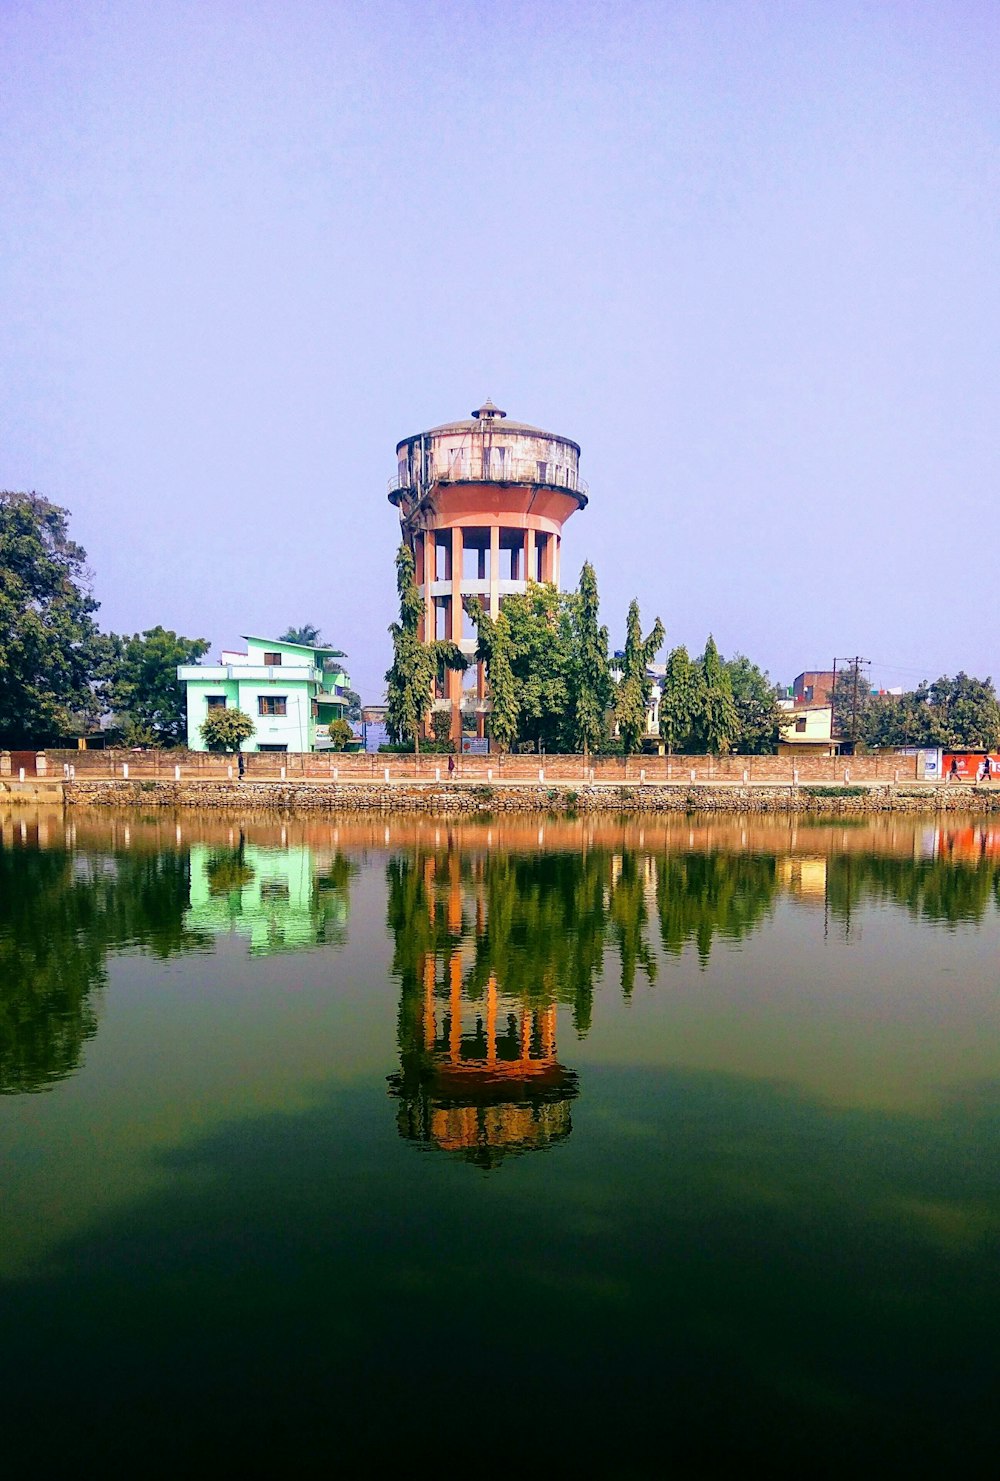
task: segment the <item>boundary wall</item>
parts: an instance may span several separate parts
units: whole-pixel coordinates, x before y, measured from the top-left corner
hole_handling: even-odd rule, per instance
[[[918,756],[888,753],[851,757],[726,756],[681,756],[583,757],[579,755],[454,755],[455,771],[448,773],[448,754],[266,753],[244,753],[245,780],[416,781],[456,780],[499,785],[505,781],[573,784],[600,783],[672,783],[801,784],[904,783],[918,780]],[[94,777],[177,780],[231,780],[239,774],[235,756],[177,750],[155,751],[104,750],[100,751],[52,750],[44,753],[45,775],[62,781],[69,768],[74,779]]]

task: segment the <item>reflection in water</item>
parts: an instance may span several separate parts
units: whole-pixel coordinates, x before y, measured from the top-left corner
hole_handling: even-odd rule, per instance
[[[184,919],[191,928],[216,934],[231,933],[247,937],[251,954],[262,956],[330,944],[342,945],[346,938],[349,882],[358,869],[343,854],[326,851],[319,855],[307,844],[266,847],[248,843],[241,829],[237,846],[224,848],[200,842],[191,844],[190,906]]]
[[[4,846],[0,854],[0,1093],[39,1091],[72,1073],[79,1063],[84,1042],[97,1032],[96,997],[105,979],[108,952],[134,948],[164,957],[207,945],[205,938],[189,928],[183,918],[188,896],[188,859],[186,854],[73,853]]]

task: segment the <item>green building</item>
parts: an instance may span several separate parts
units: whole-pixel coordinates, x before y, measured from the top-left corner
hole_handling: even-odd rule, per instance
[[[218,664],[181,665],[176,672],[186,687],[188,748],[195,751],[207,750],[200,728],[210,708],[221,707],[237,708],[251,717],[256,728],[253,736],[241,748],[246,751],[306,752],[326,748],[328,723],[346,717],[348,705],[345,692],[350,686],[349,676],[337,661],[347,656],[339,650],[244,635],[246,652],[222,651]]]

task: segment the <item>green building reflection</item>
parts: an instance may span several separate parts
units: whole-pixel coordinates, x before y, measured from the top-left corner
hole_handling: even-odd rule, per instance
[[[324,862],[307,843],[282,848],[257,846],[242,839],[236,848],[223,849],[200,843],[191,845],[190,900],[184,919],[188,929],[215,934],[233,934],[246,939],[251,956],[297,951],[328,944],[342,944],[346,938],[350,879],[357,869],[344,855],[334,854]]]

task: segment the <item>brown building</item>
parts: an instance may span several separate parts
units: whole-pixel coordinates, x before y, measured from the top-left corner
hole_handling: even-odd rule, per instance
[[[807,705],[832,705],[835,675],[832,671],[805,671],[796,677],[793,684],[793,696],[796,706]]]

